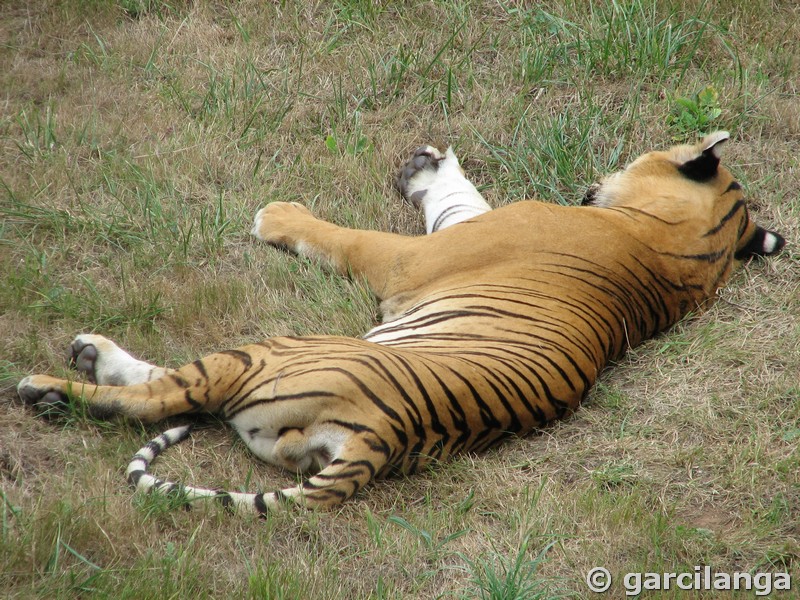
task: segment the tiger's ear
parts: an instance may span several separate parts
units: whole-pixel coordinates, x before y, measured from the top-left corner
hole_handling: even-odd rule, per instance
[[[697,155],[680,165],[678,168],[681,173],[688,178],[693,180],[702,182],[710,179],[716,175],[720,161],[722,144],[728,140],[731,135],[726,131],[717,131],[706,136],[697,147]]]

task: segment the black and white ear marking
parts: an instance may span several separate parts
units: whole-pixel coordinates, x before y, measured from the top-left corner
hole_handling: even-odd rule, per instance
[[[736,252],[735,257],[736,260],[744,260],[756,256],[770,256],[776,254],[782,250],[786,242],[784,238],[779,234],[775,232],[767,230],[757,225],[755,232],[746,245]]]
[[[730,134],[726,131],[717,131],[706,136],[700,145],[701,151],[699,155],[685,162],[678,167],[679,171],[685,176],[690,179],[701,182],[709,180],[716,175],[721,156],[721,145],[730,138]]]

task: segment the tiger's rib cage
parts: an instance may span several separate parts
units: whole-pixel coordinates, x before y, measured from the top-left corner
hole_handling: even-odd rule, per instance
[[[306,402],[314,402],[317,426],[326,424],[366,433],[373,447],[386,459],[374,467],[378,476],[399,470],[410,472],[432,459],[442,459],[456,452],[486,448],[507,434],[522,434],[576,408],[608,360],[619,356],[626,348],[669,324],[676,311],[669,311],[655,288],[665,285],[646,270],[600,268],[590,269],[586,258],[542,251],[536,259],[538,268],[498,283],[456,286],[429,296],[394,321],[374,328],[362,341],[340,338],[276,338],[266,343],[270,376],[260,374],[231,392],[219,411],[234,424],[266,419],[250,415],[248,411],[275,410],[281,405],[301,416]],[[297,427],[308,426],[298,416]],[[535,291],[540,285],[548,293]]]

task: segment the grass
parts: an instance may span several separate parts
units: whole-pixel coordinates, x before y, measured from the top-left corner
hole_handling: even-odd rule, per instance
[[[800,557],[800,291],[798,174],[800,170],[800,12],[789,0],[557,2],[294,2],[184,3],[155,0],[67,0],[11,3],[2,10],[0,145],[0,568],[0,586],[10,598],[237,596],[253,598],[591,598],[583,577],[596,565],[617,576],[613,596],[622,596],[621,574],[633,571],[687,571],[706,564],[718,571],[791,572],[797,580]],[[495,206],[529,196],[574,205],[590,182],[646,150],[688,140],[717,127],[734,133],[725,158],[746,187],[755,219],[785,234],[788,249],[773,261],[752,264],[735,276],[715,307],[634,350],[605,373],[583,409],[569,420],[480,456],[463,456],[415,477],[380,482],[333,514],[285,512],[262,521],[132,496],[121,475],[124,463],[158,428],[95,421],[76,405],[65,419],[43,420],[15,402],[14,384],[28,372],[66,373],[63,351],[76,332],[97,330],[151,361],[177,366],[208,352],[276,335],[326,332],[357,336],[375,323],[377,309],[361,281],[343,281],[312,264],[255,243],[248,234],[255,210],[273,200],[301,201],[323,217],[348,226],[422,234],[421,219],[392,190],[393,175],[415,146],[453,144],[471,178]],[[229,430],[211,421],[159,460],[158,473],[181,481],[248,489],[282,487],[293,478],[256,462]],[[683,598],[674,588],[659,597]]]

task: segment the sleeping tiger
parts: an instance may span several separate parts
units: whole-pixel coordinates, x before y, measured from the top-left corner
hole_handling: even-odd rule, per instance
[[[715,132],[696,144],[646,153],[624,169],[591,186],[580,208],[525,201],[492,210],[464,175],[452,150],[419,149],[400,173],[401,194],[423,209],[429,236],[409,237],[389,233],[346,229],[317,219],[300,204],[275,202],[257,212],[252,234],[269,244],[320,260],[339,273],[363,277],[380,300],[383,321],[360,339],[333,336],[281,337],[210,355],[173,371],[138,360],[101,335],[79,335],[71,345],[72,364],[92,383],[69,382],[42,375],[27,376],[17,388],[24,402],[46,408],[80,397],[97,418],[120,416],[150,422],[185,413],[209,411],[225,418],[259,459],[308,475],[299,485],[265,493],[239,493],[185,486],[157,479],[148,472],[149,463],[163,450],[188,435],[188,426],[171,429],[142,447],[128,466],[128,478],[138,489],[164,492],[179,489],[187,502],[212,497],[227,507],[264,513],[289,501],[311,508],[331,508],[348,499],[374,479],[397,472],[408,473],[459,452],[484,450],[508,435],[520,435],[574,411],[609,361],[712,301],[736,265],[754,256],[776,254],[784,245],[784,238],[751,222],[740,185],[719,162],[727,132]]]

